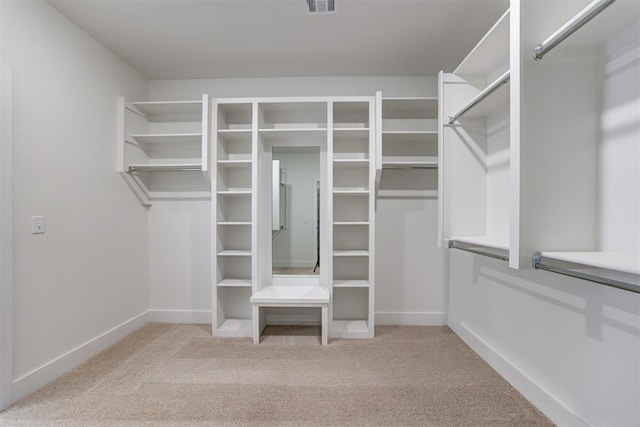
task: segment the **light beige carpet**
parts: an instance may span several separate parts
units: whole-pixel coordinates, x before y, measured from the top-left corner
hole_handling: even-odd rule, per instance
[[[304,426],[310,425],[381,426],[419,425],[424,426],[550,426],[550,422],[474,353],[446,327],[378,327],[374,340],[330,340],[329,346],[319,346],[318,328],[268,328],[260,346],[254,346],[249,339],[211,338],[209,326],[150,324],[94,358],[0,414],[0,425],[19,426],[253,425]]]

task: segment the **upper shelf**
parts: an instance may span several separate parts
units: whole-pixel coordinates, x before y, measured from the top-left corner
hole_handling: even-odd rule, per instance
[[[201,143],[202,137],[202,133],[175,133],[171,134],[141,134],[131,135],[130,137],[137,142],[142,143],[164,143],[168,144],[175,143]]]
[[[491,74],[500,68],[508,68],[510,47],[510,14],[508,9],[458,66],[453,73],[457,75],[476,76],[486,76]]]
[[[154,101],[132,102],[132,105],[141,112],[150,116],[159,116],[183,114],[189,114],[202,113],[203,103],[201,100],[189,100],[185,101]]]
[[[383,97],[382,102],[383,118],[396,117],[434,118],[437,118],[438,110],[438,97]]]

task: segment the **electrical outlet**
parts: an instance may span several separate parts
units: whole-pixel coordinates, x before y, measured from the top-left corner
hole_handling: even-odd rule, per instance
[[[45,217],[43,216],[32,216],[31,220],[32,230],[32,234],[44,234],[45,232]]]

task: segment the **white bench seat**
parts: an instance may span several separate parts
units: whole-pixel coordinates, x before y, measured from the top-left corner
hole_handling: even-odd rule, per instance
[[[320,307],[322,312],[322,322],[321,326],[322,344],[327,346],[328,340],[328,308],[330,300],[330,295],[327,289],[319,286],[276,286],[267,287],[253,294],[250,300],[253,307],[253,318],[255,323],[253,329],[253,340],[254,344],[259,344],[261,332],[259,310],[262,307]]]

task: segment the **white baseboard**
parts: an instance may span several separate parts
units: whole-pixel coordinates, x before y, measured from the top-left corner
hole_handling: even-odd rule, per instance
[[[560,426],[575,426],[586,427],[588,424],[538,384],[525,373],[519,369],[490,345],[466,326],[450,315],[447,324],[456,334],[484,360],[508,382],[553,422]]]
[[[16,402],[41,388],[58,377],[76,367],[87,360],[108,348],[145,325],[149,322],[148,317],[148,312],[144,312],[101,334],[91,339],[62,355],[23,375],[13,381],[13,402]]]
[[[212,319],[210,310],[180,310],[158,309],[151,309],[148,311],[149,315],[149,322],[162,323],[173,323],[196,324],[211,324]]]
[[[447,325],[447,312],[376,312],[375,317],[376,325],[394,325],[417,326],[443,326]]]

